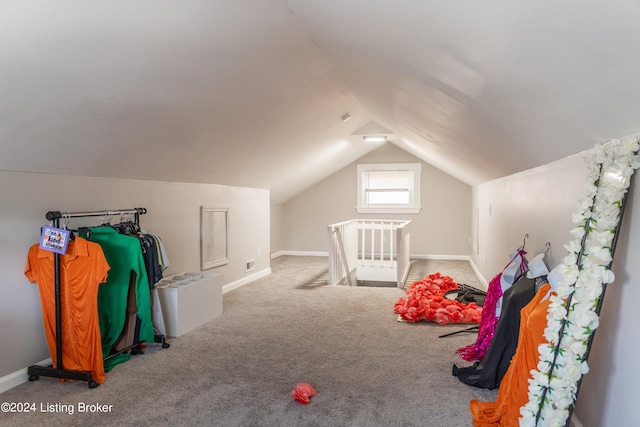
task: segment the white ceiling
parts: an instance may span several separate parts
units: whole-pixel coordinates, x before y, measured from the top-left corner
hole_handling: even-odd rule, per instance
[[[356,130],[373,123],[392,130],[391,142],[471,185],[563,158],[614,137],[625,136],[640,131],[640,3],[629,0],[590,1],[514,0],[108,0],[0,0],[0,169],[78,175],[224,184],[272,189],[272,201],[279,204],[377,147],[363,142]],[[339,118],[348,111],[353,118],[345,123]]]

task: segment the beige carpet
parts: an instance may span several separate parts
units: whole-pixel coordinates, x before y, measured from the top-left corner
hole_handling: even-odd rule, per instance
[[[405,293],[404,289],[333,286],[326,285],[327,258],[286,256],[272,260],[273,274],[224,295],[223,316],[181,337],[170,340],[171,348],[162,350],[158,345],[150,345],[145,354],[136,356],[109,372],[105,383],[94,390],[81,383],[61,383],[51,377],[23,384],[0,395],[2,402],[20,402],[34,404],[37,411],[28,413],[0,413],[0,425],[5,426],[294,426],[415,426],[458,427],[471,425],[468,404],[470,399],[493,400],[497,393],[467,386],[451,375],[452,364],[461,362],[454,350],[475,341],[475,334],[461,334],[441,340],[438,335],[462,329],[461,325],[438,326],[432,323],[411,324],[398,321],[392,305]],[[291,393],[297,382],[310,382],[318,391],[307,406],[293,400]],[[471,286],[470,277],[461,280],[460,264],[437,261],[437,270]],[[78,412],[83,403],[107,405],[109,413]],[[42,408],[71,408],[75,411],[42,412]]]
[[[437,272],[452,277],[458,283],[466,284],[475,288],[484,290],[486,288],[477,276],[471,267],[468,261],[458,260],[412,260],[409,273],[405,282],[406,287],[415,281],[419,280],[430,274]]]

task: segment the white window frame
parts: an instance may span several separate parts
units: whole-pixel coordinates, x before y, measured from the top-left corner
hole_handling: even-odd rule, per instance
[[[421,210],[421,189],[420,185],[421,181],[421,163],[385,163],[383,164],[357,164],[357,204],[356,209],[358,213],[419,213]],[[395,171],[410,172],[413,178],[411,186],[409,189],[409,203],[405,204],[366,204],[367,181],[365,176],[370,172],[375,172],[378,171]]]

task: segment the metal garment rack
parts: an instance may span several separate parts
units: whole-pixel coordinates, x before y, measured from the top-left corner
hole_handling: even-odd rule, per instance
[[[55,301],[56,323],[56,361],[55,366],[46,367],[38,365],[33,365],[28,368],[29,381],[36,381],[42,376],[83,381],[87,382],[89,388],[95,388],[99,385],[92,377],[92,371],[73,371],[64,369],[62,347],[62,319],[61,310],[60,255],[54,252],[54,279]],[[55,211],[49,211],[46,215],[47,220],[53,221],[53,226],[60,229],[60,220],[68,218],[89,217],[97,217],[133,215],[135,223],[139,225],[139,216],[147,212],[146,208],[132,208],[134,209],[87,212],[74,212],[74,213]]]

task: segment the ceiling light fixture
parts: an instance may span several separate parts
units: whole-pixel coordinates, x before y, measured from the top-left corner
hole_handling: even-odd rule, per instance
[[[383,142],[387,141],[387,136],[385,135],[367,135],[363,136],[364,141],[369,142]]]
[[[346,122],[347,121],[351,118],[351,115],[349,113],[345,113],[345,114],[341,116],[342,121]]]

